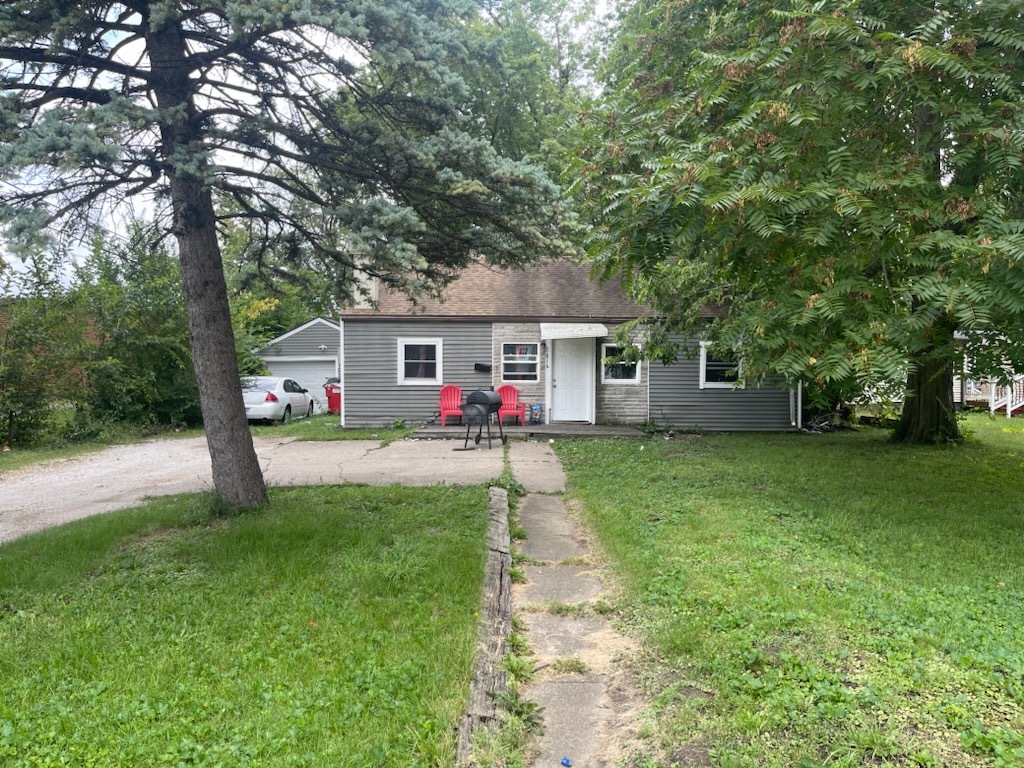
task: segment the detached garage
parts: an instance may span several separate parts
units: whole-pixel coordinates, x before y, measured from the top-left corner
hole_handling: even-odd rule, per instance
[[[339,376],[340,326],[334,323],[319,317],[270,341],[256,353],[266,362],[271,375],[292,378],[315,397],[315,412],[322,413],[327,411],[326,395],[323,387],[328,379]]]

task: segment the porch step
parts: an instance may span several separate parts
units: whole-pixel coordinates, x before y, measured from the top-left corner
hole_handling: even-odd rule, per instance
[[[510,439],[523,439],[590,438],[616,437],[631,438],[643,438],[648,436],[638,428],[630,426],[611,425],[605,426],[599,425],[566,423],[546,425],[507,425],[503,427],[504,434]],[[417,427],[412,436],[417,439],[464,440],[466,435],[466,426],[450,425],[442,427],[438,425],[426,425]],[[492,424],[491,429],[492,439],[498,439],[498,427]],[[477,433],[478,427],[472,427],[470,434],[471,440]],[[483,433],[486,441],[486,426]]]

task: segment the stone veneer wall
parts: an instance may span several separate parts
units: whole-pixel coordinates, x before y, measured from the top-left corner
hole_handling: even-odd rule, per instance
[[[640,380],[639,384],[601,384],[601,352],[603,343],[614,344],[614,338],[607,338],[599,341],[597,349],[598,368],[596,382],[596,423],[619,424],[642,424],[648,419],[649,401],[649,361],[642,361]]]
[[[492,329],[493,346],[492,351],[492,381],[495,389],[505,383],[510,383],[520,391],[520,401],[530,404],[545,402],[545,388],[547,363],[545,346],[540,339],[540,328],[538,323],[494,323]],[[537,343],[539,348],[538,373],[539,377],[537,382],[502,382],[502,347],[503,343]]]

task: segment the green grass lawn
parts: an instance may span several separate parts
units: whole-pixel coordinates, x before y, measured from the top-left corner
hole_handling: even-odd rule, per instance
[[[1024,752],[1024,421],[971,416],[965,425],[974,434],[964,446],[939,448],[893,446],[879,430],[825,434],[705,435],[647,442],[558,442],[556,447],[570,478],[570,495],[578,498],[626,592],[618,608],[625,624],[647,642],[643,673],[653,705],[652,745],[633,763],[639,766],[1023,766]]]
[[[267,437],[280,436],[294,437],[301,440],[320,441],[347,440],[379,440],[384,444],[413,435],[412,427],[344,428],[339,426],[339,419],[338,415],[324,414],[307,419],[299,419],[286,424],[251,424],[251,430],[254,435]]]
[[[272,491],[272,506],[236,517],[212,517],[209,497],[189,496],[155,501],[144,507],[95,517],[0,546],[0,766],[451,766],[454,759],[454,730],[465,703],[476,631],[485,548],[486,489],[329,487]]]

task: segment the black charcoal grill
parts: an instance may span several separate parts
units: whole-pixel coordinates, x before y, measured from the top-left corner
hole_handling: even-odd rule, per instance
[[[492,438],[490,426],[492,414],[497,414],[502,404],[500,395],[492,389],[478,389],[468,394],[465,402],[462,406],[462,421],[468,427],[464,444],[467,448],[472,426],[478,426],[478,432],[474,439],[476,445],[481,442],[484,424],[487,428],[488,449],[492,447],[491,442]],[[500,437],[503,445],[508,440],[504,435],[500,419],[497,419]]]

